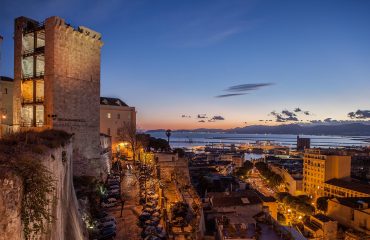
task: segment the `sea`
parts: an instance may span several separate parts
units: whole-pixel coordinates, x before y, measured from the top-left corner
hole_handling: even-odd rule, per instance
[[[287,134],[243,134],[223,133],[195,132],[172,132],[170,139],[170,144],[172,148],[190,148],[196,146],[203,146],[215,144],[226,144],[224,145],[237,144],[256,143],[256,141],[269,141],[273,144],[277,144],[294,148],[296,147],[296,143],[297,135]],[[299,135],[299,137],[310,138],[311,140],[311,147],[331,148],[336,147],[353,147],[370,146],[370,136],[337,136],[315,135]],[[159,131],[157,132],[150,132],[150,135],[157,138],[167,139],[167,137],[163,131]]]

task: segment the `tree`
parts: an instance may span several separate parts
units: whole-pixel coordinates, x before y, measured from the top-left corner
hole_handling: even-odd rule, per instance
[[[319,197],[316,202],[317,209],[322,211],[325,212],[327,211],[328,205],[328,199],[331,199],[328,197]]]
[[[166,130],[166,135],[168,139],[168,144],[170,144],[170,138],[172,131],[169,129]]]
[[[163,151],[168,149],[170,148],[168,143],[165,139],[150,137],[149,142],[148,148],[152,148],[157,151],[159,150]]]
[[[124,122],[122,126],[118,131],[118,140],[127,142],[131,151],[132,151],[133,159],[135,162],[137,154],[140,149],[141,148],[145,148],[148,146],[149,142],[149,138],[150,136],[146,134],[137,134],[136,131],[136,125],[130,122]]]

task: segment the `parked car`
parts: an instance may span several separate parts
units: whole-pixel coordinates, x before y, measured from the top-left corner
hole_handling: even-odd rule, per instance
[[[114,217],[113,216],[110,216],[106,217],[102,219],[101,219],[96,223],[99,224],[106,223],[108,222],[116,224],[116,221]]]
[[[116,206],[117,202],[118,203],[116,199],[114,198],[110,198],[108,199],[101,204],[103,208],[104,207],[112,207]]]
[[[98,238],[100,240],[105,240],[114,238],[116,235],[116,230],[112,228],[108,228],[101,230],[100,234]]]
[[[113,222],[103,222],[105,223],[101,223],[97,225],[97,228],[100,230],[102,230],[106,228],[111,228],[116,229],[116,224]]]
[[[113,194],[118,194],[120,190],[118,189],[111,189],[113,190],[108,190],[108,195]]]
[[[95,215],[96,220],[97,219],[101,219],[106,217],[110,215],[105,211],[101,211],[99,212]]]
[[[120,183],[120,181],[116,180],[108,180],[107,183],[109,185],[115,185],[113,184],[119,185]]]
[[[115,193],[107,195],[107,200],[109,198],[113,198],[117,199],[117,201],[121,199],[121,195],[118,193]]]
[[[119,189],[120,189],[120,186],[118,185],[109,185],[108,188],[108,190]]]

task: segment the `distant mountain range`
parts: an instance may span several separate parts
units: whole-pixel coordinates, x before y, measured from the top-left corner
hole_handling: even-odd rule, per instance
[[[295,124],[287,124],[274,126],[258,125],[253,125],[239,128],[227,129],[214,129],[202,128],[190,130],[175,130],[172,132],[209,132],[213,133],[220,132],[232,133],[251,134],[294,134],[317,135],[331,135],[354,136],[370,136],[370,125],[362,123],[345,123],[343,124],[309,124],[305,125]],[[165,129],[158,129],[156,130],[151,130],[147,131],[148,133],[152,132],[165,131]]]

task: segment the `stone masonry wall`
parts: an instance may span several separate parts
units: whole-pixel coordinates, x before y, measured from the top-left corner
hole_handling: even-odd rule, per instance
[[[18,240],[22,239],[22,231],[20,215],[22,194],[22,183],[21,179],[8,169],[0,169],[0,233],[0,240],[7,240],[9,239]]]
[[[69,144],[64,147],[49,150],[42,155],[40,155],[40,159],[51,173],[55,181],[55,192],[48,197],[57,201],[49,206],[55,220],[47,226],[46,233],[35,237],[37,239],[47,240],[68,239],[88,239],[88,235],[82,222],[78,209],[78,205],[73,186],[72,166],[73,158],[73,151],[72,144]],[[20,217],[21,202],[22,196],[22,182],[16,175],[11,173],[8,169],[0,169],[0,240],[6,240],[10,239],[14,240],[23,239],[22,229]]]
[[[100,132],[99,127],[100,123],[99,119],[100,97],[100,51],[102,44],[98,37],[94,38],[94,36],[87,33],[78,31],[65,23],[64,20],[58,17],[51,17],[45,20],[45,111],[46,116],[51,115],[56,115],[55,119],[47,117],[47,124],[56,129],[64,130],[70,133],[74,133],[74,149],[75,153],[74,166],[74,175],[99,176],[100,146],[99,142]]]

